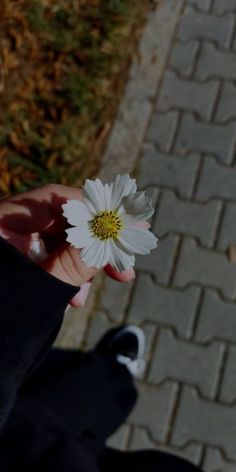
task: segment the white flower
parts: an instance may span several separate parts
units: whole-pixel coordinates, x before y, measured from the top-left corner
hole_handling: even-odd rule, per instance
[[[73,227],[66,230],[67,235],[67,241],[71,243],[74,247],[82,249],[80,253],[80,258],[87,266],[99,268],[103,267],[109,263],[117,270],[122,271],[131,268],[135,262],[135,258],[134,254],[148,254],[157,244],[157,239],[148,229],[144,229],[140,223],[148,218],[153,214],[154,210],[151,205],[151,199],[147,197],[144,192],[137,192],[137,187],[134,179],[131,179],[127,173],[126,175],[117,175],[114,182],[110,184],[103,184],[98,178],[94,181],[86,179],[83,189],[83,201],[75,200],[71,200],[62,205],[63,211],[63,215]]]

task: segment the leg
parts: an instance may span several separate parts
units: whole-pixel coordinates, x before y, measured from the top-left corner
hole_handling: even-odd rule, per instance
[[[134,405],[137,395],[132,378],[125,366],[119,364],[114,356],[105,354],[96,350],[84,354],[77,351],[65,351],[57,349],[52,349],[39,367],[25,383],[19,391],[19,396],[27,397],[36,401],[53,411],[64,423],[67,428],[77,434],[85,431],[89,431],[103,442],[124,422]]]
[[[199,468],[192,464],[176,456],[159,451],[153,451],[149,450],[134,452],[121,452],[110,449],[107,449],[103,455],[99,457],[98,467],[101,472],[118,472],[122,471],[137,472],[202,472]]]

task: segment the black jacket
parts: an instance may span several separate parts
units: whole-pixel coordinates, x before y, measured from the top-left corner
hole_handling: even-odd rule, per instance
[[[70,299],[78,292],[78,288],[63,282],[48,273],[35,263],[26,257],[0,236],[0,472],[13,472],[22,468],[26,471],[31,470],[36,471],[41,470],[80,472],[96,472],[96,447],[88,438],[66,431],[60,419],[47,408],[43,408],[41,404],[18,395],[19,388],[35,370],[47,353],[57,335],[62,323],[64,311]]]

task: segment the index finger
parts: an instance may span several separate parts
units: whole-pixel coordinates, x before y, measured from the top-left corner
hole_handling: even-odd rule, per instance
[[[26,192],[14,196],[8,197],[0,202],[0,224],[17,233],[32,233],[44,231],[45,234],[54,235],[59,233],[63,233],[68,224],[62,214],[62,210],[61,205],[67,201],[73,199],[82,200],[82,192],[80,188],[66,186],[58,184],[49,184],[42,187]]]
[[[119,282],[128,282],[132,281],[135,277],[135,273],[133,268],[128,269],[122,272],[120,272],[118,271],[109,264],[104,268],[105,273],[111,278]]]

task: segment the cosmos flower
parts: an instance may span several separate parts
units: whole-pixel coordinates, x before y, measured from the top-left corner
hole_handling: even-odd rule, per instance
[[[81,249],[80,254],[80,258],[87,266],[99,268],[103,267],[109,264],[119,271],[121,271],[131,268],[135,263],[135,254],[148,254],[150,250],[155,248],[158,240],[149,230],[145,228],[143,222],[152,216],[154,210],[151,204],[151,199],[146,196],[144,192],[137,191],[137,186],[135,180],[130,178],[128,174],[124,175],[117,175],[113,183],[107,184],[103,184],[98,178],[94,181],[87,179],[82,190],[83,196],[83,201],[77,200],[70,200],[66,203],[62,205],[63,211],[63,215],[73,228],[66,229],[67,237],[67,241],[76,248]]]

